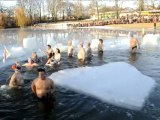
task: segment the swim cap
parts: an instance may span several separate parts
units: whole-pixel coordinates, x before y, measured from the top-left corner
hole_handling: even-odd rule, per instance
[[[12,65],[11,69],[12,67],[12,70],[14,70],[18,67],[15,65],[16,64]]]
[[[15,63],[13,66],[12,64],[12,70],[17,70],[15,69],[20,70],[21,68],[21,67],[16,65]]]

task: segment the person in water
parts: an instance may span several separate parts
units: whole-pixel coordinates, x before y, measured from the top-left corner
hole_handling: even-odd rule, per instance
[[[39,61],[38,56],[36,52],[33,52],[31,58],[34,63],[38,63],[40,60]]]
[[[48,60],[46,64],[48,66],[52,66],[60,64],[61,57],[60,50],[61,49],[56,48],[54,53],[55,54],[51,56],[53,57],[49,56],[52,58],[48,59]]]
[[[46,49],[47,58],[49,58],[50,53],[53,53],[53,49],[52,49],[51,45],[47,45],[47,51]]]
[[[73,57],[74,55],[74,48],[72,44],[72,41],[68,41],[68,57]]]
[[[131,34],[130,43],[130,48],[132,53],[136,53],[138,47],[140,50],[140,45],[138,41],[138,40],[133,37],[133,34]]]
[[[51,62],[52,62],[54,58],[54,54],[52,53],[50,53],[46,63],[45,65],[47,66],[51,66]]]
[[[84,62],[85,60],[85,51],[83,47],[83,43],[82,42],[79,46],[78,56],[77,54],[79,62]]]
[[[92,50],[90,46],[92,44],[88,43],[87,46],[87,53],[86,51],[87,55],[87,59],[90,60],[92,57]]]
[[[101,39],[99,39],[98,50],[98,54],[103,54],[103,40]]]
[[[24,82],[23,79],[23,77],[20,70],[21,70],[21,67],[16,65],[17,64],[13,65],[12,64],[12,69],[15,71],[13,75],[12,75],[10,80],[9,81],[9,87],[12,88],[21,88]]]
[[[46,77],[46,74],[45,69],[41,68],[39,68],[38,71],[38,78],[34,79],[31,85],[32,92],[40,99],[42,100],[51,99],[54,97],[55,92],[55,88],[53,80]]]
[[[23,64],[22,66],[24,66],[28,69],[30,70],[37,66],[38,66],[38,64],[33,62],[33,61],[30,57],[28,60],[28,63]]]

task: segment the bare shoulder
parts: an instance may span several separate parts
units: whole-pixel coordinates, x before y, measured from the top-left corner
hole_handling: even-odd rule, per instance
[[[17,75],[16,74],[15,72],[11,77],[11,80],[15,79]]]
[[[28,63],[25,63],[21,66],[28,66]]]

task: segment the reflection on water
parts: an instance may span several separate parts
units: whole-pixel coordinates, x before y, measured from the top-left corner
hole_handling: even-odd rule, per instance
[[[23,29],[14,29],[0,30],[0,43],[3,44],[17,44],[22,45],[23,41],[23,39],[29,37],[29,38],[34,37],[35,37],[42,40],[43,43],[48,36],[54,39],[58,42],[61,41],[65,42],[65,40],[77,40],[81,41],[90,40],[97,38],[109,36],[113,37],[113,36],[117,37],[122,36],[128,36],[129,32],[130,31],[110,30],[104,30],[98,29],[100,30],[94,29],[79,29],[61,30],[39,30],[29,29],[25,29],[21,28]]]
[[[130,53],[130,55],[129,60],[132,65],[137,59],[137,53]]]

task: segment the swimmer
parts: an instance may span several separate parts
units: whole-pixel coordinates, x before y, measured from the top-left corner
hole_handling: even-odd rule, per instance
[[[73,57],[74,55],[74,48],[72,44],[72,41],[68,41],[68,57]]]
[[[137,48],[139,48],[140,50],[140,45],[138,41],[138,40],[133,37],[133,34],[131,34],[130,44],[130,48],[132,53],[136,53]]]
[[[98,50],[98,54],[103,54],[103,40],[101,39],[99,39]]]
[[[38,66],[38,64],[33,62],[33,61],[30,57],[28,60],[28,63],[23,64],[22,66],[24,66],[28,69],[30,70],[37,66]]]
[[[14,73],[11,77],[10,81],[9,82],[9,87],[12,88],[21,88],[24,82],[23,79],[23,77],[20,71],[21,69],[21,67],[16,65],[13,65],[12,68],[15,72]]]
[[[34,63],[36,63],[40,61],[38,58],[37,54],[38,53],[34,52],[33,51],[32,56],[31,58]]]
[[[85,60],[85,51],[83,47],[83,46],[82,42],[79,46],[78,56],[77,54],[78,58],[78,59],[80,62],[84,62]]]
[[[38,71],[38,78],[37,78],[34,80],[33,81],[31,87],[33,93],[39,98],[43,100],[44,99],[52,99],[54,97],[55,89],[54,83],[52,79],[47,78],[45,73],[45,69],[41,68],[39,68]]]
[[[52,50],[51,45],[47,45],[47,47],[48,47],[46,51],[47,57],[48,58],[49,58],[49,54],[52,53],[53,53],[53,48]]]
[[[50,55],[51,58],[49,59],[48,60],[46,64],[47,66],[51,66],[58,65],[60,63],[61,57],[60,51],[57,47],[55,50],[54,56],[51,57]]]
[[[92,51],[90,45],[92,44],[88,43],[87,48],[87,59],[91,59],[92,57]]]
[[[55,56],[51,53],[50,53],[47,61],[45,65],[47,66],[51,66],[51,62],[53,61],[54,57]]]

